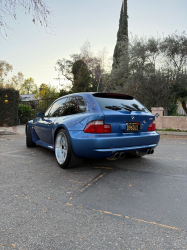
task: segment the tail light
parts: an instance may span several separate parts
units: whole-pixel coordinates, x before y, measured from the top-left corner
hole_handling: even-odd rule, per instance
[[[155,120],[153,120],[153,121],[150,125],[149,123],[148,131],[155,131],[156,127]]]
[[[111,133],[111,126],[108,124],[104,124],[104,121],[98,120],[94,120],[96,121],[92,121],[87,124],[84,130],[85,133]]]

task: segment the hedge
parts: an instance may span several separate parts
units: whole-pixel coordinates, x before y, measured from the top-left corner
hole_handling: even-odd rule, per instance
[[[0,126],[12,126],[17,125],[18,119],[18,107],[19,93],[20,92],[13,89],[6,89],[0,88]]]
[[[28,104],[27,106],[24,102],[20,103],[18,105],[18,115],[19,123],[22,124],[26,124],[27,122],[28,121],[36,118],[36,110],[31,108]]]

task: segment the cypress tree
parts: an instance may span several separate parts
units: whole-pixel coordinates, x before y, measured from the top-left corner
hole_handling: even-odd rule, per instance
[[[113,61],[111,76],[111,87],[113,92],[119,92],[123,91],[123,87],[128,77],[128,60],[129,62],[128,55],[128,25],[127,4],[127,0],[123,0],[120,17],[119,24],[119,29],[117,35],[117,40],[116,45],[114,50]]]

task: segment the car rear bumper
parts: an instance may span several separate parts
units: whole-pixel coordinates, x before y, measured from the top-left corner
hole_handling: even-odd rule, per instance
[[[69,131],[74,152],[77,156],[87,158],[106,158],[110,157],[113,153],[118,152],[126,152],[141,151],[146,152],[148,148],[154,149],[157,145],[161,136],[155,131],[151,132],[127,133],[122,133],[100,134],[88,134],[81,131]]]

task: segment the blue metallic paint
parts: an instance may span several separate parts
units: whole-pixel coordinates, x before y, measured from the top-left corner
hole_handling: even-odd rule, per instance
[[[128,133],[122,133],[100,134],[87,134],[82,131],[70,131],[70,135],[72,139],[72,144],[74,151],[77,156],[91,158],[106,158],[110,157],[113,153],[118,151],[129,152],[140,150],[138,151],[144,151],[149,148],[154,148],[157,146],[159,139],[159,134],[156,132],[150,132]],[[85,154],[86,151],[86,156]]]
[[[87,112],[83,113],[61,117],[47,117],[35,119],[27,123],[30,127],[33,142],[49,149],[54,150],[55,138],[56,131],[61,128],[64,128],[69,134],[74,152],[78,156],[88,158],[107,158],[117,151],[130,152],[139,150],[140,151],[145,151],[149,148],[155,148],[159,141],[160,135],[156,132],[147,132],[149,122],[154,116],[150,113],[134,111],[130,113],[126,111],[115,111],[111,110],[107,111],[101,111],[96,101],[91,93],[70,94],[69,96],[81,96],[84,98]],[[84,129],[88,122],[93,120],[105,120],[106,123],[112,124],[112,133],[108,134],[89,134],[84,132]],[[133,121],[139,121],[142,125],[142,132],[134,133],[123,133],[122,130],[125,130],[124,117],[120,116],[121,112],[126,115],[126,121],[131,121],[131,116],[135,116]]]

